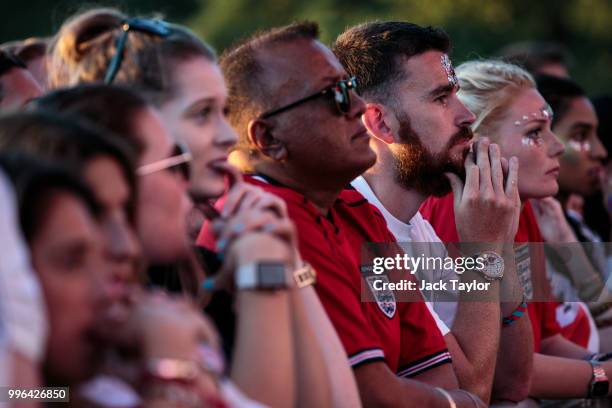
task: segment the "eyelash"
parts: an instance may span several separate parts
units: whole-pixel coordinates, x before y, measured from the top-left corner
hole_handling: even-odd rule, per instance
[[[541,139],[540,132],[541,134],[542,130],[539,126],[538,128],[533,129],[528,132],[527,132],[526,136],[534,140]]]
[[[442,95],[435,98],[434,100],[436,103],[440,103],[444,105],[447,103],[448,95],[444,94],[446,95]]]
[[[199,119],[205,119],[209,116],[212,111],[212,108],[209,106],[207,106],[200,109],[195,113],[195,117]]]
[[[587,140],[588,138],[588,136],[586,132],[581,132],[574,134],[571,138],[582,142]]]

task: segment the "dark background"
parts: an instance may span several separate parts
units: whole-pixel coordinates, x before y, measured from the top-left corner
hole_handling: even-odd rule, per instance
[[[233,42],[257,29],[288,23],[296,19],[313,19],[321,24],[324,42],[330,43],[346,26],[373,19],[401,19],[424,25],[442,26],[451,36],[454,46],[453,59],[456,64],[468,59],[494,56],[501,47],[512,42],[530,40],[552,40],[564,45],[573,56],[570,66],[570,73],[591,95],[612,94],[612,0],[437,0],[433,1],[419,0],[296,0],[292,1],[274,0],[146,0],[101,1],[87,4],[72,0],[49,1],[41,0],[0,0],[0,42],[35,36],[51,36],[64,19],[77,11],[96,6],[115,6],[133,15],[161,13],[170,21],[182,23],[190,27],[220,51]]]

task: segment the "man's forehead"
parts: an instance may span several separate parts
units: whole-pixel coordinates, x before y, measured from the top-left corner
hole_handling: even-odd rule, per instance
[[[436,50],[431,50],[404,60],[402,64],[404,70],[407,78],[406,82],[406,86],[420,95],[426,94],[439,87],[450,85],[455,86],[457,82],[456,76],[450,58],[443,52]]]
[[[299,39],[261,51],[258,58],[264,68],[266,79],[285,85],[295,84],[300,87],[309,88],[330,82],[328,78],[338,78],[346,75],[344,69],[331,50],[317,40],[305,39]]]

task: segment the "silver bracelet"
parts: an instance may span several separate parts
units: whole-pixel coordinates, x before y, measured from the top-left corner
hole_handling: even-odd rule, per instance
[[[436,390],[446,398],[449,403],[450,408],[457,408],[456,402],[455,402],[453,398],[447,391],[442,388],[438,387],[435,387]]]
[[[457,390],[467,395],[474,404],[475,407],[478,408],[479,406],[478,402],[475,398],[473,394],[465,390],[461,389]]]

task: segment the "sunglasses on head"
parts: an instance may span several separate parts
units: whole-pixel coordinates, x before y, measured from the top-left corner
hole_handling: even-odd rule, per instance
[[[187,146],[181,143],[177,143],[174,148],[172,155],[169,157],[158,161],[141,166],[136,171],[137,175],[143,176],[167,169],[176,172],[182,176],[185,180],[189,180],[190,174],[190,166],[189,164],[193,157]]]
[[[135,31],[158,36],[162,38],[169,36],[172,32],[168,24],[161,20],[154,20],[135,18],[131,18],[122,23],[121,27],[122,31],[121,35],[117,40],[115,54],[110,62],[105,75],[104,82],[106,84],[111,84],[115,78],[122,64],[124,50],[127,41],[128,33],[131,31]]]
[[[276,115],[294,108],[306,102],[322,97],[332,97],[339,114],[345,114],[349,112],[351,107],[350,89],[356,90],[357,86],[357,82],[355,77],[350,78],[345,80],[341,80],[316,93],[296,101],[277,109],[263,113],[259,118],[264,119]]]

